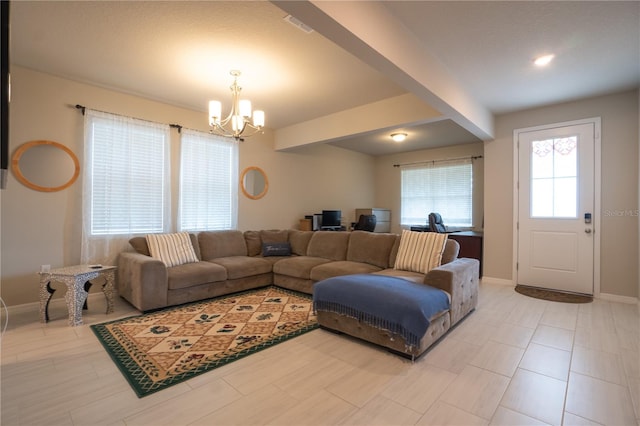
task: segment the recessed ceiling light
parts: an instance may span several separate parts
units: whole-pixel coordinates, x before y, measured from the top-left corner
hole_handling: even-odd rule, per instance
[[[544,66],[548,65],[553,59],[555,55],[551,54],[550,55],[546,55],[542,56],[539,57],[534,60],[534,64],[537,66]]]
[[[407,135],[406,133],[395,133],[390,135],[393,140],[393,141],[398,143],[403,141],[406,139]]]

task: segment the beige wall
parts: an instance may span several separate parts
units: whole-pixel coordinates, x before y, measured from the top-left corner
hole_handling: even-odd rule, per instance
[[[484,276],[512,281],[513,248],[513,133],[515,129],[593,117],[602,117],[601,200],[601,227],[600,231],[601,245],[601,292],[621,296],[638,297],[638,221],[637,217],[639,170],[638,157],[638,91],[626,92],[502,115],[496,118],[496,139],[485,143],[485,189],[484,205],[485,215]],[[627,211],[632,213],[621,216],[606,214],[615,211]]]
[[[252,165],[265,170],[269,180],[269,193],[261,200],[250,200],[239,194],[239,230],[295,227],[304,215],[327,209],[342,209],[344,225],[354,221],[355,208],[372,206],[392,209],[392,232],[399,232],[399,169],[392,164],[484,154],[484,159],[476,161],[474,169],[474,227],[481,230],[483,219],[485,235],[484,277],[511,280],[512,257],[513,177],[513,129],[597,116],[602,117],[602,210],[636,210],[639,206],[639,178],[638,91],[618,94],[499,116],[496,121],[496,139],[492,142],[434,149],[375,158],[326,145],[313,145],[287,152],[274,152],[272,132],[246,139],[240,148],[240,170]],[[10,172],[7,190],[0,191],[1,241],[1,296],[7,304],[12,305],[37,301],[38,285],[37,271],[43,263],[55,267],[77,263],[80,257],[81,179],[64,191],[53,193],[38,192],[23,187]],[[38,139],[54,140],[68,146],[82,159],[82,116],[73,106],[78,103],[92,108],[159,122],[179,124],[194,129],[207,130],[205,111],[194,111],[59,78],[17,67],[12,69],[12,86],[10,154],[25,142]],[[601,291],[605,293],[635,297],[639,295],[638,258],[639,218],[628,216],[602,217]],[[173,140],[179,140],[175,130]]]
[[[273,133],[269,131],[248,140],[240,145],[240,171],[249,165],[264,168],[269,180],[269,191],[263,199],[254,201],[246,198],[239,192],[239,229],[286,228],[297,226],[300,217],[329,208],[343,210],[346,222],[352,221],[355,208],[374,203],[374,190],[370,184],[374,175],[374,161],[372,157],[329,146],[312,146],[291,152],[273,152]],[[67,189],[53,193],[38,192],[24,187],[10,172],[7,189],[0,191],[1,214],[1,296],[8,306],[38,301],[38,272],[43,264],[59,267],[78,263],[80,258],[81,190],[82,178]],[[27,141],[42,139],[57,141],[72,149],[82,162],[83,116],[73,105],[81,104],[91,108],[158,122],[179,124],[185,127],[207,131],[206,112],[189,110],[40,73],[15,66],[12,70],[12,93],[10,125],[10,154]],[[172,130],[172,141],[179,141],[177,131]],[[172,151],[175,155],[180,150],[175,142]],[[173,161],[172,166],[176,170],[177,162]],[[60,297],[63,290],[55,294]]]
[[[273,150],[273,139],[265,140],[254,138],[247,138],[241,148],[240,172],[246,166],[257,166],[263,169],[268,177],[269,187],[267,195],[259,200],[251,200],[243,196],[239,196],[239,229],[289,228],[298,227],[300,219],[309,214],[319,213],[324,209],[333,209],[342,210],[342,221],[345,226],[354,221],[355,209],[363,205],[370,205],[374,199],[374,189],[371,183],[374,172],[374,159],[370,156],[327,145],[312,145],[285,152],[277,152]]]
[[[400,197],[401,177],[400,168],[392,166],[398,164],[466,157],[483,155],[483,143],[475,143],[417,151],[378,157],[376,161],[376,176],[375,183],[376,187],[375,206],[370,207],[388,208],[392,210],[392,218],[391,231],[397,233],[401,232],[400,221],[401,201]],[[473,227],[477,230],[482,230],[483,212],[484,186],[483,176],[484,172],[484,159],[476,159],[473,164]],[[425,212],[425,224],[429,213]]]

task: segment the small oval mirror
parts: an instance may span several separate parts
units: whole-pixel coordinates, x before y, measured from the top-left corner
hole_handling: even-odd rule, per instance
[[[268,180],[264,171],[258,167],[253,166],[251,167],[247,167],[242,173],[240,180],[242,191],[246,197],[256,200],[265,196],[268,189]]]
[[[12,169],[17,180],[26,186],[37,191],[48,192],[60,191],[72,185],[78,177],[80,169],[78,158],[69,148],[57,142],[43,140],[26,142],[18,148],[12,157]]]

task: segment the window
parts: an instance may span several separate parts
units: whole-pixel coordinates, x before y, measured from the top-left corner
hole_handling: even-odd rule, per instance
[[[168,230],[170,226],[169,143],[169,126],[86,109],[85,114],[85,204],[85,229],[91,236],[110,235],[125,235],[161,232]]]
[[[128,241],[133,236],[154,233],[172,232],[177,226],[179,230],[190,231],[235,229],[237,225],[238,162],[238,146],[235,141],[201,132],[183,129],[180,138],[181,146],[180,173],[171,173],[170,164],[177,164],[171,158],[171,141],[178,142],[177,134],[172,135],[167,125],[85,109],[85,141],[83,185],[83,224],[81,254],[82,263],[114,264],[118,254],[130,248]],[[178,211],[172,210],[172,200],[179,199]]]
[[[577,135],[571,137],[531,141],[531,217],[560,217],[573,218],[577,217],[577,140]]]
[[[431,164],[411,167],[405,166],[401,172],[401,225],[424,225],[430,212],[439,212],[448,226],[468,227],[472,226],[472,163],[469,159],[437,162]]]
[[[179,227],[181,231],[191,231],[235,229],[237,225],[238,161],[238,144],[230,139],[201,132],[183,129],[181,139],[180,196]]]

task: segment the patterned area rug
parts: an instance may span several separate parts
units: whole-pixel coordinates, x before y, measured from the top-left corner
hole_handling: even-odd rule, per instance
[[[312,297],[308,295],[272,286],[221,297],[91,326],[94,332],[139,397],[145,396],[309,331],[319,327],[312,309]]]
[[[593,301],[593,297],[592,296],[568,293],[539,288],[520,285],[517,285],[514,290],[519,293],[527,296],[545,300],[568,303],[589,303]]]

